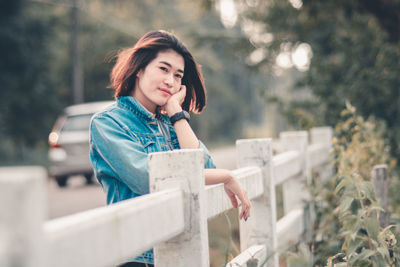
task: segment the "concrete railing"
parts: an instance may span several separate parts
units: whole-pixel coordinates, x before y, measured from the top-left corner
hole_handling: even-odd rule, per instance
[[[204,186],[203,154],[202,150],[177,150],[177,151],[149,154],[150,194],[116,204],[83,212],[49,221],[45,221],[47,211],[45,186],[46,174],[44,170],[38,167],[19,169],[6,168],[0,170],[0,266],[58,266],[91,267],[112,266],[138,255],[154,247],[156,266],[209,266],[207,220],[220,214],[232,207],[222,185]],[[249,139],[236,141],[238,168],[234,172],[248,193],[248,197],[252,200],[251,216],[246,222],[240,221],[241,253],[226,266],[246,266],[246,262],[250,260],[262,263],[268,257],[267,266],[278,267],[278,258],[277,249],[288,242],[298,240],[304,231],[302,200],[308,197],[307,191],[304,187],[310,176],[311,168],[329,176],[328,160],[332,133],[331,128],[316,128],[311,130],[311,143],[308,144],[308,132],[285,132],[280,134],[279,147],[282,152],[272,156],[272,139]],[[283,189],[284,215],[280,220],[276,220],[276,209],[275,190],[281,183]]]

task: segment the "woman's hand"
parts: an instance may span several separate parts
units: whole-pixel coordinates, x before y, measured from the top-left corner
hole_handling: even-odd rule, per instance
[[[233,174],[232,174],[228,180],[224,183],[224,189],[231,201],[233,206],[236,208],[238,207],[238,202],[236,196],[238,197],[241,202],[242,206],[242,208],[239,215],[239,219],[243,219],[246,220],[250,216],[250,212],[251,204],[247,196],[247,193],[243,188],[235,176],[234,178]]]
[[[230,199],[234,207],[238,209],[238,202],[236,197],[238,197],[242,205],[242,209],[238,218],[246,220],[250,216],[250,212],[251,204],[247,196],[247,192],[243,188],[237,179],[231,171],[226,169],[205,169],[205,179],[206,185],[224,183],[224,188],[226,193]]]
[[[186,87],[185,85],[181,85],[180,89],[169,98],[167,102],[164,106],[163,109],[167,112],[168,116],[171,116],[178,112],[182,111],[182,104],[185,98],[186,94]]]

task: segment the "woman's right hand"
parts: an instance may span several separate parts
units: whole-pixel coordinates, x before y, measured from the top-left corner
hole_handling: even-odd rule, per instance
[[[182,111],[182,104],[184,101],[186,94],[186,87],[185,85],[181,85],[180,89],[171,96],[163,107],[163,108],[167,113],[170,117],[176,113]]]
[[[242,205],[242,208],[239,215],[239,219],[243,219],[246,221],[249,216],[250,216],[250,212],[251,204],[248,198],[247,193],[243,188],[240,183],[237,179],[232,173],[229,178],[224,184],[224,189],[231,201],[233,206],[236,208],[238,207],[238,202],[236,196],[238,197]]]

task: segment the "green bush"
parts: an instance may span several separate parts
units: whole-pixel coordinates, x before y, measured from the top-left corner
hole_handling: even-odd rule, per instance
[[[308,252],[304,250],[304,245],[298,248],[299,252],[287,254],[287,266],[355,266],[359,267],[374,266],[400,266],[397,242],[393,225],[382,228],[377,217],[382,210],[378,203],[370,176],[373,166],[377,164],[387,164],[390,172],[396,163],[390,156],[390,151],[384,137],[385,129],[384,124],[371,118],[366,120],[356,114],[356,109],[347,102],[347,108],[341,112],[341,121],[337,124],[333,141],[332,159],[335,176],[326,184],[322,184],[317,177],[313,177],[313,183],[310,188],[312,199],[307,206],[315,211],[316,217],[314,222],[312,239],[308,246]]]

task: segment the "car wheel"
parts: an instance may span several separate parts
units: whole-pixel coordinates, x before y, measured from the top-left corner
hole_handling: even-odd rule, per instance
[[[59,187],[65,187],[67,186],[68,176],[56,176],[55,179]]]
[[[86,174],[84,175],[86,179],[86,183],[89,184],[93,184],[93,175],[91,172],[90,174]]]

